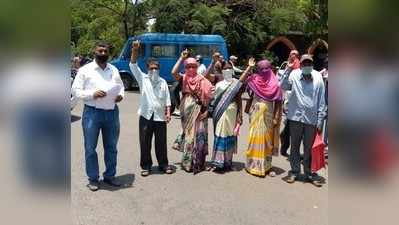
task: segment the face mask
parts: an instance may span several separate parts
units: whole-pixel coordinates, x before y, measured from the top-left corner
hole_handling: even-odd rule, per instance
[[[154,70],[150,70],[149,73],[150,80],[153,82],[158,80],[159,76],[159,70],[153,69]]]
[[[233,71],[232,69],[224,69],[226,70],[222,70],[222,72],[223,76],[226,81],[230,81],[232,79]]]
[[[258,71],[256,72],[262,76],[266,77],[270,75],[271,69],[269,68],[259,68],[256,70]]]
[[[186,69],[186,74],[191,77],[191,76],[195,76],[197,72],[197,68],[190,68]]]
[[[306,66],[301,68],[303,74],[309,74],[310,75],[313,69],[313,67],[311,66]]]
[[[106,63],[108,61],[108,57],[110,56],[106,55],[98,55],[96,54],[95,56],[96,60],[100,63]]]

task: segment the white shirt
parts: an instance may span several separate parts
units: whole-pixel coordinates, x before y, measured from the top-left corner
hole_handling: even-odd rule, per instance
[[[141,71],[137,64],[138,63],[129,63],[129,66],[132,72],[135,77],[140,89],[140,105],[138,110],[138,114],[148,120],[150,120],[152,116],[154,121],[165,121],[165,117],[166,107],[171,105],[170,96],[168,86],[166,81],[160,77],[152,83],[149,76]]]
[[[97,106],[99,99],[94,100],[93,96],[95,92],[99,90],[106,85],[115,84],[121,85],[121,89],[119,95],[124,96],[124,92],[123,83],[120,77],[119,70],[108,62],[104,70],[94,61],[90,62],[79,69],[72,86],[72,92],[77,98],[82,99],[86,105],[102,109],[114,109],[115,105],[115,101],[104,106],[103,104]]]
[[[203,73],[205,73],[207,68],[206,67],[204,64],[202,64],[198,67],[197,72],[198,74],[203,75],[205,74]]]
[[[230,62],[232,65],[234,73],[234,75],[238,74],[243,72],[244,71],[235,66],[233,62],[231,60]]]

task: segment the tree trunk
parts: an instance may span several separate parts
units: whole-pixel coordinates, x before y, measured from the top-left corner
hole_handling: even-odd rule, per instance
[[[128,0],[124,0],[125,6],[124,4],[123,20],[124,28],[125,40],[128,40],[129,36],[129,31],[127,19],[127,14],[128,4]]]
[[[124,31],[125,38],[127,41],[129,37],[129,33],[128,24],[126,19],[126,15],[124,19],[123,17]]]

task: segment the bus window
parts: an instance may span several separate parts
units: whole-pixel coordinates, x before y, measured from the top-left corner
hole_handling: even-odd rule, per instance
[[[210,56],[209,47],[208,45],[187,45],[182,49],[188,49],[190,53],[191,56],[201,55],[203,57],[208,57]]]
[[[151,56],[154,57],[158,58],[159,57],[165,57],[174,58],[176,57],[176,53],[177,47],[174,45],[152,45],[151,48]]]
[[[142,44],[141,42],[140,47],[138,54],[138,58],[143,57],[144,55],[145,48],[145,44],[143,42]],[[126,50],[126,53],[125,54],[126,58],[130,60],[131,55],[132,41],[128,46]]]
[[[211,45],[210,48],[210,55],[212,55],[216,52],[220,52],[220,50],[219,46],[215,45]]]

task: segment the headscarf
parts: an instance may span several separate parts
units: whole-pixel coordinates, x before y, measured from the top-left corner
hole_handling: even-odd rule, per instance
[[[198,65],[197,60],[194,58],[191,57],[187,58],[184,62],[184,66],[187,66],[189,64],[194,64]]]
[[[295,69],[301,68],[300,67],[300,60],[297,58],[295,58],[293,62],[289,62],[288,65],[290,68],[294,70]]]
[[[193,94],[198,97],[201,101],[203,105],[207,105],[213,96],[214,88],[214,87],[206,78],[201,75],[197,75],[196,71],[194,75],[184,74],[183,79],[183,85],[182,92],[184,93]],[[185,60],[184,65],[186,66],[190,64],[194,64],[198,65],[195,59],[193,58],[189,58]]]
[[[292,50],[289,55],[291,56],[291,54],[295,54],[296,56],[293,62],[288,62],[288,68],[289,66],[292,70],[300,68],[300,61],[298,57],[299,56],[299,52],[296,50]]]
[[[267,60],[263,60],[257,63],[257,72],[249,77],[247,81],[249,87],[257,96],[266,101],[282,101],[282,91],[279,85],[279,83],[271,68],[271,63]]]

